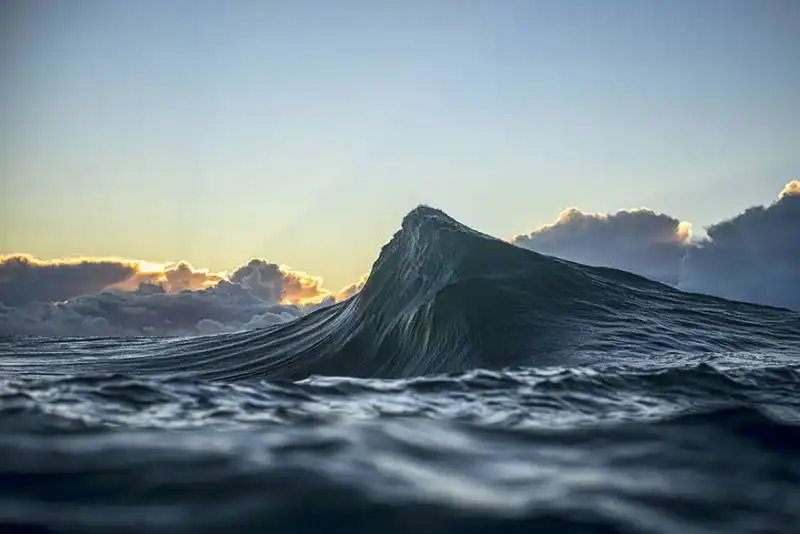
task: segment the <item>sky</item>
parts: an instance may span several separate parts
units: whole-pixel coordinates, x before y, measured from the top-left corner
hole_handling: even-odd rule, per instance
[[[553,222],[568,206],[603,214],[643,206],[693,224],[696,233],[755,204],[769,204],[800,171],[800,3],[793,0],[618,1],[564,0],[341,2],[187,1],[158,2],[6,0],[0,10],[0,254],[26,253],[44,259],[84,256],[133,258],[153,262],[186,262],[211,271],[232,271],[251,258],[264,258],[323,278],[335,290],[361,278],[407,212],[420,203],[430,204],[487,233],[510,238]]]

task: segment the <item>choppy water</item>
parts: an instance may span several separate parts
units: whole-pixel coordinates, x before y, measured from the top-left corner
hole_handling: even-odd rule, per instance
[[[469,230],[437,211],[423,208],[409,214],[401,230],[383,250],[364,289],[352,299],[289,324],[262,331],[188,339],[6,339],[0,343],[0,525],[12,532],[328,532],[562,532],[744,533],[795,532],[800,518],[800,317],[795,313],[682,293],[626,273],[571,264],[519,249]]]

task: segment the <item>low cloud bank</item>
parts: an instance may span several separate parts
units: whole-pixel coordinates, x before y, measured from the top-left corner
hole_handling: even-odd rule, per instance
[[[618,268],[640,274],[656,280],[671,284],[678,284],[677,269],[691,236],[691,226],[667,215],[655,213],[646,209],[622,210],[614,214],[584,213],[574,207],[561,213],[558,220],[553,224],[544,226],[528,234],[515,237],[511,242],[525,248],[585,264]]]
[[[321,279],[263,259],[252,259],[230,273],[217,273],[195,268],[185,262],[168,265],[159,265],[136,261],[111,259],[41,260],[28,255],[18,254],[0,257],[0,334],[76,336],[168,336],[218,333],[258,328],[292,320],[320,307],[328,306],[354,293],[334,295],[324,288]]]
[[[100,292],[111,285],[121,283],[135,276],[140,270],[139,264],[125,260],[99,259],[60,260],[55,262],[43,261],[26,254],[0,256],[0,302],[10,306],[15,306],[37,301],[42,302],[62,301],[76,296]]]
[[[757,206],[707,228],[707,238],[696,241],[691,240],[691,226],[670,216],[644,209],[624,210],[609,215],[585,213],[573,208],[563,212],[556,222],[512,239],[512,243],[539,252],[586,264],[619,268],[687,290],[738,300],[785,307],[800,310],[800,181],[791,181],[770,206]]]
[[[166,336],[208,334],[256,328],[283,322],[296,318],[305,313],[303,307],[265,302],[238,285],[223,281],[213,287],[197,291],[185,291],[169,294],[159,285],[144,283],[136,291],[128,292],[116,290],[81,296],[59,303],[31,303],[21,308],[13,308],[0,304],[0,331],[7,333],[64,336]]]

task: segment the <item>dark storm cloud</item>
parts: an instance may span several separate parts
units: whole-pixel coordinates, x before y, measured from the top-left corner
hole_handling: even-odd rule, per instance
[[[45,302],[61,301],[80,295],[96,293],[113,284],[125,281],[138,272],[135,264],[112,260],[78,260],[74,261],[64,260],[51,262],[39,260],[30,256],[21,254],[0,257],[0,302],[10,306],[14,306],[36,301]]]
[[[517,236],[511,241],[515,244],[542,253],[589,265],[612,267],[634,272],[662,282],[673,284],[678,283],[680,262],[690,236],[690,226],[672,217],[645,209],[625,210],[609,215],[583,212],[573,208],[563,211],[556,223],[542,227],[528,234]]]

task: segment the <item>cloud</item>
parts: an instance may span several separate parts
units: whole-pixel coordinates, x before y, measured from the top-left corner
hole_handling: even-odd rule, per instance
[[[346,300],[361,291],[369,277],[369,273],[363,275],[358,281],[345,287],[338,292],[335,298],[337,302],[340,301]]]
[[[197,269],[185,262],[164,265],[145,262],[110,259],[91,259],[43,261],[27,255],[4,256],[0,265],[0,334],[63,335],[80,336],[189,335],[232,331],[262,327],[296,318],[312,310],[335,303],[335,297],[323,287],[321,279],[263,259],[252,259],[229,274]]]
[[[62,301],[76,296],[98,292],[113,284],[122,282],[130,278],[139,271],[140,267],[136,262],[112,259],[69,259],[53,261],[44,261],[25,254],[0,256],[0,302],[13,306],[37,301],[44,302]]]
[[[800,310],[800,181],[792,181],[786,185],[776,201],[768,206],[753,207],[729,219],[706,228],[707,238],[692,242],[690,225],[673,217],[646,209],[624,210],[608,215],[582,212],[574,208],[564,211],[556,222],[512,239],[512,243],[543,253],[586,264],[619,268],[688,290],[738,300],[787,307]]]
[[[63,336],[172,336],[206,334],[253,329],[292,320],[306,313],[306,309],[300,306],[265,302],[238,284],[223,281],[215,286],[203,290],[168,293],[159,285],[144,283],[134,292],[115,290],[83,296],[56,303],[30,303],[21,307],[10,307],[0,304],[0,333]]]
[[[793,180],[788,183],[782,191],[779,196],[779,200],[785,197],[790,196],[796,196],[800,195],[800,180]]]
[[[143,283],[147,283],[160,285],[168,293],[175,293],[188,290],[193,291],[209,288],[226,279],[224,274],[214,273],[204,269],[195,269],[191,264],[182,261],[175,264],[163,266],[160,270],[150,271],[138,270],[127,279],[107,287],[110,289],[135,290]]]
[[[712,294],[733,299],[800,309],[800,182],[794,181],[786,185],[775,203],[768,206],[752,207],[732,218],[713,225],[707,228],[708,238],[689,250],[681,263],[681,277],[679,285],[682,289]]]
[[[322,288],[322,279],[299,271],[292,271],[287,267],[261,259],[256,258],[237,268],[230,276],[231,281],[240,285],[267,302],[287,302],[298,303],[306,301],[318,301],[329,296],[329,292]]]
[[[361,290],[368,276],[334,294],[323,288],[322,279],[261,258],[253,258],[228,273],[198,269],[185,262],[162,264],[112,258],[84,258],[46,261],[24,254],[0,256],[0,334],[67,335],[71,336],[192,335],[251,329],[292,320],[313,310],[347,299]],[[644,209],[622,210],[612,214],[588,213],[572,208],[562,212],[557,221],[511,240],[516,245],[586,264],[620,268],[688,290],[741,300],[800,309],[800,181],[791,181],[780,193],[776,201],[768,206],[757,206],[707,228],[707,238],[693,242],[690,225],[673,217]]]
[[[621,210],[614,214],[587,213],[572,207],[562,212],[557,221],[526,234],[514,237],[511,243],[542,253],[585,264],[618,268],[637,273],[662,282],[674,284],[678,283],[680,262],[691,239],[691,225],[667,215],[659,214],[647,209]]]
[[[322,286],[322,279],[261,258],[253,258],[230,273],[217,273],[204,269],[198,269],[183,261],[171,264],[159,264],[137,260],[123,260],[112,258],[89,258],[42,260],[26,254],[0,256],[0,302],[13,306],[33,302],[56,302],[83,295],[97,293],[107,290],[136,291],[143,283],[159,285],[166,293],[177,293],[183,291],[197,291],[213,287],[225,280],[239,284],[264,301],[272,303],[287,302],[300,304],[309,301],[319,302],[331,294]]]

